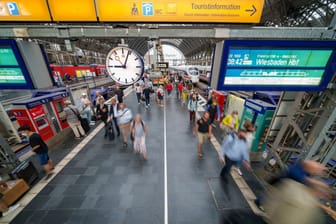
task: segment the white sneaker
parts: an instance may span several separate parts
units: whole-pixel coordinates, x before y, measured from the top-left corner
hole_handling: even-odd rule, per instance
[[[241,176],[243,176],[243,175],[240,169],[238,167],[237,169],[237,173]]]
[[[14,205],[10,207],[9,207],[7,212],[3,212],[3,214],[1,215],[5,216],[16,210],[18,207],[19,209],[20,204],[15,204],[17,205]]]

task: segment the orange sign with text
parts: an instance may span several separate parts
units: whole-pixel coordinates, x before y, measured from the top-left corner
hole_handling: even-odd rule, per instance
[[[49,12],[46,1],[44,0],[31,0],[27,1],[27,0],[4,1],[3,1],[0,0],[0,21],[51,21],[50,15]]]
[[[49,5],[53,20],[54,21],[97,21],[97,19],[94,1],[92,0],[48,0]]]
[[[261,17],[264,4],[264,0],[226,0],[222,1],[204,0],[183,1],[173,0],[158,0],[148,1],[126,0],[121,1],[101,0],[96,0],[96,4],[98,13],[99,20],[103,22],[162,22],[177,23],[181,22],[212,23],[259,23]]]

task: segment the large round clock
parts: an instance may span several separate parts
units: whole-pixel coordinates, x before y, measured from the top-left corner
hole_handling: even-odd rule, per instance
[[[127,47],[123,46],[118,47],[114,48],[108,53],[106,60],[106,66],[108,73],[113,80],[122,85],[130,85],[138,81],[142,77],[144,70],[144,63],[142,57],[135,51]]]

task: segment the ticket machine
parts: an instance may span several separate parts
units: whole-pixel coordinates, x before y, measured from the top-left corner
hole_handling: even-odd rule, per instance
[[[246,99],[244,106],[245,106],[240,124],[241,128],[245,120],[248,120],[254,124],[256,128],[255,133],[255,138],[252,143],[251,152],[251,161],[260,161],[262,158],[262,154],[266,147],[266,139],[270,124],[274,114],[276,107],[275,105],[256,99]]]
[[[29,125],[33,131],[35,131],[40,134],[42,139],[46,141],[54,136],[68,126],[67,122],[63,118],[63,102],[64,98],[68,97],[68,92],[58,92],[56,93],[51,93],[43,95],[26,100],[13,103],[13,112],[20,126],[23,125]]]

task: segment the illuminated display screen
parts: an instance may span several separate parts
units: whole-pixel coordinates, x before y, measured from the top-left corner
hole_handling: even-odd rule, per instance
[[[221,65],[221,73],[220,82],[217,88],[225,90],[271,90],[296,91],[305,90],[318,91],[324,89],[330,80],[335,66],[335,54],[334,50],[336,43],[332,42],[304,41],[225,41],[224,46],[223,57]]]
[[[0,48],[0,65],[12,65],[17,66],[18,64],[18,63],[14,54],[13,49],[12,51],[11,47],[2,47],[4,48]]]
[[[247,66],[282,67],[325,67],[333,51],[331,50],[284,50],[272,49],[268,50],[248,49],[230,49],[227,64],[227,66],[231,66],[238,67]]]
[[[28,72],[22,59],[19,51],[14,40],[0,40],[0,89],[32,89],[32,83],[29,77]]]

